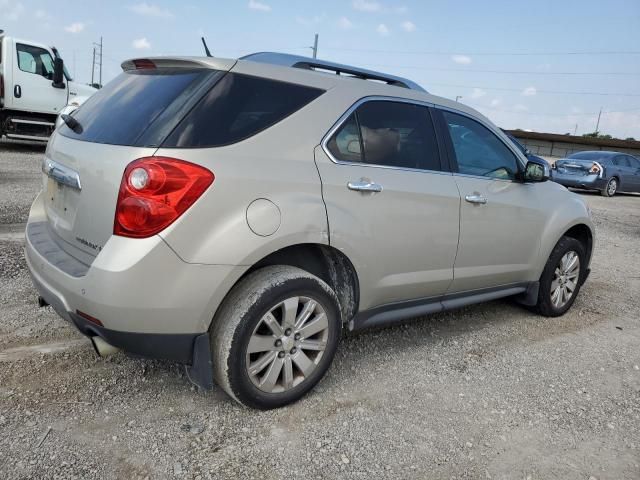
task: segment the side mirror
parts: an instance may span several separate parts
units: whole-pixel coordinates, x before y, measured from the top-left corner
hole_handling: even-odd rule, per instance
[[[549,165],[545,162],[540,160],[532,159],[527,162],[525,169],[524,176],[524,182],[543,182],[549,180],[550,176],[550,170]]]
[[[64,82],[64,64],[62,59],[58,57],[54,59],[54,68],[52,86],[55,88],[65,88],[66,86]]]

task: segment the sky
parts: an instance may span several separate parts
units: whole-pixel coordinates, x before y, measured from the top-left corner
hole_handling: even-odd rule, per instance
[[[454,99],[474,107],[502,127],[547,132],[581,134],[595,131],[598,113],[602,107],[599,131],[619,138],[640,137],[640,0],[543,0],[520,2],[512,0],[420,0],[315,0],[140,1],[0,0],[0,27],[8,35],[57,46],[69,69],[79,82],[90,82],[93,42],[104,41],[103,78],[105,83],[120,73],[120,64],[124,59],[158,55],[203,55],[200,36],[205,36],[212,55],[233,58],[257,51],[276,51],[310,56],[315,32],[319,34],[318,57],[411,78],[433,94]]]

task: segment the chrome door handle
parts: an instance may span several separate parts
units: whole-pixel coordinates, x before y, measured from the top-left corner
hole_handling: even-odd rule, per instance
[[[469,195],[465,196],[465,200],[470,203],[475,204],[485,204],[487,203],[487,199],[483,196],[478,194],[473,194],[475,195]]]
[[[352,182],[350,181],[347,185],[348,189],[354,191],[369,192],[380,193],[383,189],[382,185],[365,181]]]

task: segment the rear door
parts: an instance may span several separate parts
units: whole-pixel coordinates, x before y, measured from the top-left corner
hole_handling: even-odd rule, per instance
[[[354,263],[361,283],[360,309],[365,310],[380,305],[406,300],[440,296],[447,290],[453,278],[453,265],[457,248],[460,197],[453,176],[443,167],[429,109],[425,106],[394,100],[367,100],[350,110],[316,149],[315,156],[323,187],[323,196],[327,209],[331,244],[345,253]]]
[[[22,43],[16,43],[16,60],[13,64],[13,91],[4,93],[13,97],[12,108],[20,110],[51,114],[57,114],[67,103],[67,97],[68,87],[62,88],[56,88],[52,86],[53,74],[53,58],[50,52],[43,48]]]
[[[627,156],[631,169],[630,183],[633,187],[633,191],[640,192],[640,160],[632,156]]]
[[[633,191],[635,188],[636,177],[635,174],[636,169],[631,166],[631,163],[627,155],[619,154],[621,155],[616,155],[613,159],[613,163],[617,168],[620,179],[620,183],[619,190],[624,191]]]
[[[454,279],[449,293],[456,293],[490,287],[495,287],[529,281],[539,254],[539,236],[545,222],[546,214],[538,197],[541,193],[535,184],[525,184],[516,180],[517,173],[523,166],[512,148],[485,125],[465,114],[444,110],[438,110],[438,120],[444,132],[455,179],[461,194],[460,223],[460,240],[454,268]]]

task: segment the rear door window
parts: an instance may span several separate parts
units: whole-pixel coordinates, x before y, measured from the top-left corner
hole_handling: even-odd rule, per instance
[[[162,146],[184,148],[221,146],[235,143],[252,136],[284,119],[321,95],[325,90],[280,81],[234,73],[227,73],[202,99],[185,118],[181,121]]]
[[[335,159],[340,161],[361,162],[368,164],[404,168],[438,171],[442,170],[435,132],[428,107],[410,103],[389,101],[372,101],[364,103],[350,116],[327,142],[327,148]]]
[[[74,113],[74,117],[81,125],[83,131],[79,133],[63,125],[59,131],[62,135],[80,140],[108,144],[132,146],[158,146],[184,114],[184,110],[202,88],[222,73],[207,69],[181,69],[160,68],[156,69],[125,71],[94,94]]]

